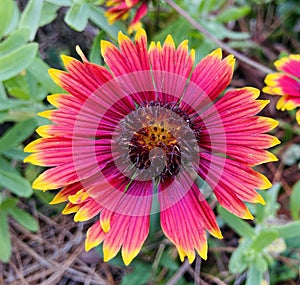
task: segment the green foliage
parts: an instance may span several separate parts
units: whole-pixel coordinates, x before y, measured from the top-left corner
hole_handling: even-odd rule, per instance
[[[229,269],[233,274],[241,273],[247,270],[247,279],[246,284],[261,284],[265,272],[271,269],[275,261],[272,256],[272,253],[281,254],[285,249],[281,249],[280,246],[275,246],[279,242],[283,242],[289,238],[296,238],[300,233],[300,222],[296,221],[282,224],[272,222],[275,217],[278,206],[276,202],[280,188],[280,184],[275,184],[269,191],[263,195],[268,205],[263,207],[257,205],[257,210],[256,214],[258,218],[253,228],[246,222],[238,219],[238,218],[221,207],[218,210],[223,221],[231,227],[237,233],[243,238],[240,241],[239,247],[235,250],[230,259],[229,265]]]
[[[300,218],[300,179],[294,186],[292,190],[291,196],[290,199],[290,208],[291,214],[294,220],[299,220]]]
[[[86,3],[80,4],[74,3],[70,8],[66,14],[64,19],[67,24],[75,30],[78,31],[83,31],[85,28],[88,22],[88,6]]]

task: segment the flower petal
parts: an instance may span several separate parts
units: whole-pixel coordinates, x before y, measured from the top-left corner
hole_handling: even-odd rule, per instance
[[[291,54],[287,57],[284,57],[276,61],[275,62],[274,64],[278,70],[293,76],[297,78],[300,78],[300,55],[298,54]]]

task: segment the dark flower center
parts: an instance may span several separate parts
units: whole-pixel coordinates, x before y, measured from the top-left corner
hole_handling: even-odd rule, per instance
[[[135,133],[132,138],[129,145],[129,156],[131,160],[137,168],[142,169],[146,169],[150,167],[151,163],[155,164],[155,160],[157,163],[157,167],[160,167],[160,163],[163,158],[162,156],[165,156],[164,161],[165,166],[163,170],[160,174],[162,178],[173,177],[178,173],[181,162],[181,156],[180,147],[176,139],[171,132],[167,130],[164,126],[155,125],[151,125],[140,130]],[[150,161],[150,152],[156,148],[161,148],[163,151],[163,153],[159,152],[153,153]]]
[[[148,170],[153,172],[151,177],[162,181],[173,178],[178,174],[183,163],[185,164],[187,159],[191,159],[191,154],[190,149],[193,145],[192,140],[196,145],[199,138],[199,130],[194,128],[194,121],[189,117],[185,111],[179,108],[177,104],[151,101],[149,102],[142,102],[138,108],[121,121],[122,132],[120,139],[120,145],[127,154],[135,168],[141,170]]]

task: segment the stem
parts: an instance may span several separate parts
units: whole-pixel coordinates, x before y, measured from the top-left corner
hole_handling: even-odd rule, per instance
[[[219,46],[220,47],[229,53],[233,54],[236,58],[253,67],[263,72],[264,73],[274,73],[275,71],[253,60],[232,48],[220,40],[210,33],[197,22],[185,11],[176,4],[171,0],[165,0],[165,2],[169,5],[188,21],[191,25],[195,27],[198,31],[204,35]]]
[[[190,267],[190,265],[187,259],[186,259],[182,265],[181,265],[177,271],[172,277],[166,284],[167,285],[173,285],[177,284],[177,283],[179,280],[185,273]]]

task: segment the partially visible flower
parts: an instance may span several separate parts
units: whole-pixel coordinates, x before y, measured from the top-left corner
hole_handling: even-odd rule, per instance
[[[62,188],[51,203],[68,202],[63,213],[75,213],[74,221],[85,221],[98,217],[86,233],[86,251],[103,242],[104,261],[108,261],[121,251],[125,264],[129,264],[139,252],[149,233],[151,211],[159,211],[162,231],[176,246],[181,260],[187,257],[190,263],[195,259],[196,251],[202,258],[207,259],[207,240],[206,231],[218,238],[223,238],[215,217],[206,198],[204,189],[208,184],[220,204],[229,211],[242,218],[254,219],[244,202],[265,204],[264,199],[255,189],[267,189],[272,185],[267,178],[251,167],[278,159],[266,149],[279,143],[278,139],[266,133],[278,125],[275,120],[257,115],[269,102],[265,100],[258,100],[259,90],[249,87],[230,90],[220,97],[231,81],[235,61],[232,55],[223,58],[221,49],[215,50],[194,66],[195,52],[188,49],[188,42],[184,41],[176,48],[171,36],[167,37],[163,45],[153,42],[147,48],[147,35],[141,28],[136,34],[134,42],[120,32],[118,37],[119,48],[107,41],[101,41],[101,51],[108,68],[90,63],[78,48],[82,62],[67,56],[62,57],[66,71],[51,69],[49,73],[54,81],[66,90],[66,94],[49,95],[48,100],[57,109],[44,111],[40,115],[51,120],[54,124],[39,127],[37,131],[41,137],[27,146],[24,151],[32,153],[24,161],[51,168],[42,173],[32,184],[35,189],[48,190]]]
[[[279,72],[276,73],[268,74],[265,79],[265,82],[267,86],[263,88],[263,92],[273,95],[277,95],[281,96],[277,103],[277,109],[283,111],[288,110],[292,110],[300,106],[300,54],[292,54],[287,57],[284,57],[274,62],[275,66]],[[300,123],[300,108],[296,113],[296,119],[299,125]]]
[[[132,9],[137,9],[134,17],[129,26],[128,31],[130,33],[137,30],[141,27],[141,23],[140,20],[146,15],[147,11],[147,2],[144,0],[108,0],[105,5],[109,8],[105,14],[107,18],[109,23],[112,24],[116,22],[118,20],[125,20],[129,17],[130,11],[134,10]]]

